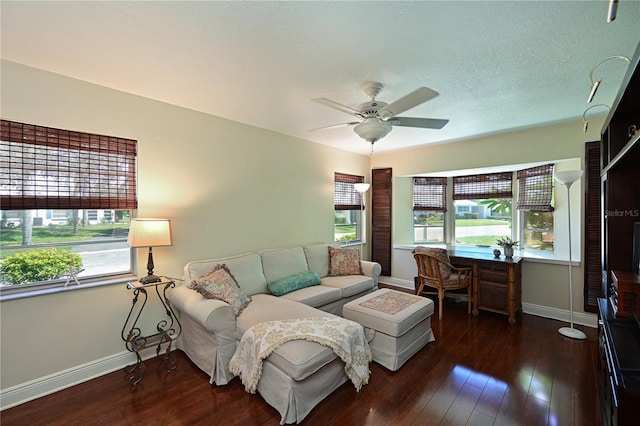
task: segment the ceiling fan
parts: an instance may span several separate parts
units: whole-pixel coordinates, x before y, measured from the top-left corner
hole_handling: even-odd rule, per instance
[[[315,98],[311,100],[354,116],[360,120],[356,121],[323,127],[312,130],[320,130],[344,126],[354,125],[354,131],[363,139],[372,144],[386,136],[394,126],[412,127],[434,129],[442,129],[450,120],[442,119],[403,117],[398,117],[398,115],[427,101],[436,97],[439,93],[427,87],[421,87],[390,104],[376,100],[376,96],[383,90],[384,84],[372,81],[367,81],[361,85],[362,91],[372,99],[361,104],[354,109],[325,98]]]

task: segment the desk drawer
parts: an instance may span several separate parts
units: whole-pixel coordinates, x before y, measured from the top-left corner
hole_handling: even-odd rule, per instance
[[[478,262],[478,267],[480,270],[501,271],[506,273],[509,269],[509,264],[505,262],[497,261],[480,261],[482,262]]]
[[[479,279],[482,280],[491,281],[497,283],[501,283],[506,285],[508,282],[508,271],[489,270],[485,269],[478,270]]]
[[[508,306],[508,286],[497,284],[493,282],[480,280],[478,283],[479,287],[478,298],[478,307],[482,309],[488,309],[500,312],[507,312]]]

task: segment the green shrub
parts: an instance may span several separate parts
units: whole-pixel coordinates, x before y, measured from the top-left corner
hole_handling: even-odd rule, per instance
[[[82,267],[82,260],[80,255],[72,253],[68,250],[62,249],[49,248],[44,249],[21,252],[5,258],[0,266],[0,274],[5,282],[12,285],[16,285],[47,280],[56,279],[69,272],[71,266],[75,269]]]

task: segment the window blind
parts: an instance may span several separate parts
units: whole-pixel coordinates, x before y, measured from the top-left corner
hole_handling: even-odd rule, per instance
[[[413,211],[431,211],[446,212],[446,189],[447,177],[413,177]]]
[[[512,172],[503,172],[501,173],[483,174],[479,175],[459,176],[453,178],[453,200],[459,200],[467,199],[469,200],[499,198],[512,198]]]
[[[353,175],[337,172],[335,172],[334,179],[334,210],[360,210],[361,206],[361,195],[354,189],[354,184],[364,182],[364,177],[362,176]]]
[[[519,183],[519,191],[517,209],[525,211],[540,211],[549,212],[554,210],[551,204],[553,191],[553,178],[554,164],[549,164],[517,171],[517,176]]]
[[[59,129],[5,120],[1,120],[0,147],[0,202],[3,210],[46,209],[137,209],[136,167],[137,151],[137,141],[133,140]]]

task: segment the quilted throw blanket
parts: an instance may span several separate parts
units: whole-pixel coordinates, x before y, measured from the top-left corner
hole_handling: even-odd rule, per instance
[[[358,392],[364,384],[368,383],[370,373],[368,366],[372,358],[371,350],[365,338],[363,328],[360,324],[343,318],[321,317],[299,319],[290,319],[264,322],[254,325],[245,332],[234,355],[229,364],[230,371],[240,377],[246,391],[254,394],[262,373],[263,360],[282,344],[292,340],[307,340],[316,342],[329,347],[344,361],[346,374],[351,380]]]

